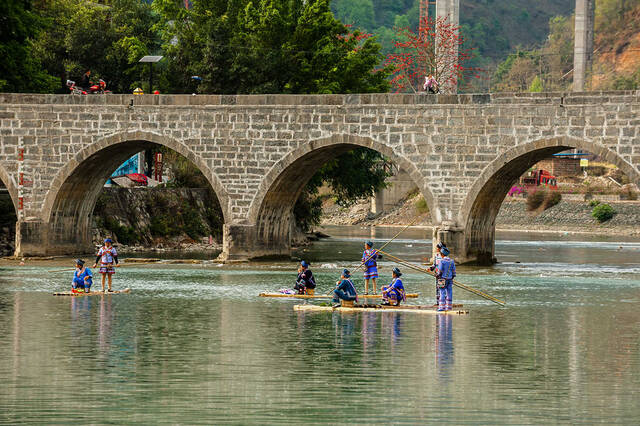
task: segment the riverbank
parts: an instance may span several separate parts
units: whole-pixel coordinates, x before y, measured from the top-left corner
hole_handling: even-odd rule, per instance
[[[496,230],[527,232],[566,232],[597,235],[604,233],[625,236],[640,236],[640,201],[622,201],[609,203],[617,212],[612,219],[600,224],[591,214],[593,208],[585,201],[562,201],[556,205],[542,212],[527,212],[525,199],[508,197],[503,203],[496,220]],[[432,227],[431,218],[420,195],[413,195],[399,202],[390,210],[379,215],[372,215],[369,211],[369,204],[368,200],[356,204],[348,208],[342,208],[329,204],[325,205],[324,215],[322,225],[398,226],[412,223],[417,226]]]

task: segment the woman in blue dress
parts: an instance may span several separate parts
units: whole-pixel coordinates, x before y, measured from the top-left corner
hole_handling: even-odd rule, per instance
[[[377,263],[377,259],[382,257],[373,247],[373,242],[368,240],[365,244],[365,248],[363,252],[362,259],[362,263],[365,268],[364,272],[365,288],[365,294],[370,294],[368,293],[369,287],[369,280],[371,280],[373,285],[373,294],[377,294],[376,283],[378,276]]]
[[[84,266],[85,262],[80,259],[76,259],[76,269],[74,272],[72,283],[72,293],[90,292],[90,288],[92,284],[92,274],[90,269]]]
[[[382,305],[393,305],[398,306],[402,302],[406,301],[405,289],[401,280],[400,277],[402,274],[398,268],[394,267],[392,271],[392,281],[390,285],[382,287]]]

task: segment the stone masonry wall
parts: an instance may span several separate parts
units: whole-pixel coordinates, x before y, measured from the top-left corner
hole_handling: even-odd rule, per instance
[[[515,158],[556,147],[576,147],[597,154],[616,164],[636,182],[640,181],[640,91],[563,94],[421,95],[284,95],[240,96],[128,95],[84,96],[0,94],[0,175],[18,204],[19,223],[38,223],[37,229],[48,228],[56,216],[78,214],[62,200],[72,193],[63,185],[73,173],[95,183],[91,188],[100,188],[99,177],[87,165],[113,160],[119,145],[133,151],[137,142],[167,145],[192,160],[209,179],[219,198],[227,225],[257,226],[263,200],[286,170],[321,148],[325,151],[316,160],[318,167],[346,146],[366,146],[381,152],[409,173],[424,195],[432,213],[433,222],[461,232],[469,221],[476,198],[488,181]],[[291,183],[291,192],[297,191],[305,182],[295,181]]]

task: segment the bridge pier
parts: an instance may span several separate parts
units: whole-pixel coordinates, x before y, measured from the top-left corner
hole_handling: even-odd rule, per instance
[[[449,248],[452,257],[457,264],[472,263],[487,263],[486,259],[482,259],[475,253],[467,247],[466,242],[465,228],[457,226],[454,222],[444,222],[433,229],[433,237],[432,241],[433,251],[432,256],[435,255],[437,243],[443,243]],[[493,259],[493,251],[488,258]]]
[[[225,262],[241,262],[260,257],[289,257],[291,254],[291,245],[289,233],[277,235],[271,234],[271,238],[260,238],[259,226],[255,225],[235,224],[225,224],[223,227],[223,250],[218,259]]]
[[[93,254],[96,250],[91,241],[91,237],[87,232],[75,227],[53,226],[49,223],[41,221],[29,221],[19,220],[16,224],[16,239],[15,256],[42,256],[76,254]]]

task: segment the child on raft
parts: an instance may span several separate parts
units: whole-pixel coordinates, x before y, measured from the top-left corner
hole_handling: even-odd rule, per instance
[[[73,278],[72,283],[72,293],[79,293],[83,292],[88,293],[90,292],[90,288],[92,284],[92,273],[90,269],[85,266],[85,262],[81,259],[77,259],[75,262],[76,269],[75,269]]]
[[[119,267],[118,262],[118,255],[116,249],[113,247],[111,238],[104,239],[104,245],[99,250],[93,268],[97,267],[98,262],[100,261],[100,267],[99,272],[102,276],[101,286],[102,284],[102,292],[105,292],[105,280],[108,275],[108,292],[112,292],[112,275],[115,274],[115,267]]]
[[[350,272],[346,269],[344,269],[341,275],[341,279],[336,284],[336,288],[333,292],[333,307],[336,308],[341,306],[341,300],[350,301],[357,301],[357,292],[353,283],[350,279]]]

